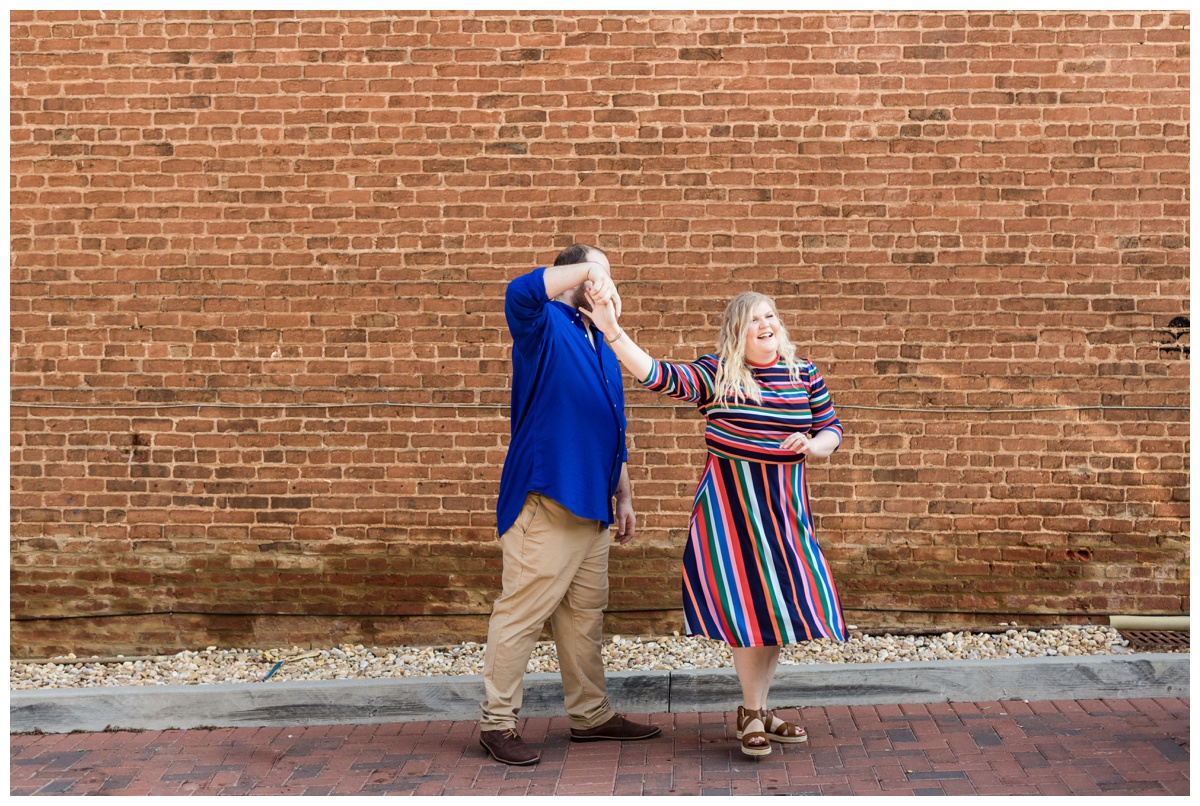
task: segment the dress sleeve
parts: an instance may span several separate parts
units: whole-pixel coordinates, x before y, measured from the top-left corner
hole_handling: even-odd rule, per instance
[[[704,356],[694,362],[678,364],[655,360],[650,375],[640,383],[649,390],[664,394],[674,399],[700,406],[711,401],[714,393],[716,364],[712,356]]]
[[[522,354],[531,355],[538,353],[545,329],[547,297],[543,277],[545,271],[543,267],[518,277],[511,281],[506,288],[505,301],[505,314],[509,329],[513,337],[515,346]]]
[[[815,434],[824,430],[832,430],[837,433],[839,440],[839,446],[843,435],[843,430],[833,405],[832,400],[824,381],[818,369],[810,361],[807,372],[808,379],[805,385],[808,391],[812,420],[810,434]]]

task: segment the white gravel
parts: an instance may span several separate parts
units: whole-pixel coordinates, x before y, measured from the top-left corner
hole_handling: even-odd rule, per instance
[[[10,661],[10,690],[24,689],[234,683],[267,681],[353,679],[482,674],[484,644],[469,642],[450,647],[370,647],[345,645],[328,649],[219,649],[215,647],[165,656],[105,659],[73,657],[36,662]],[[784,647],[780,664],[855,663],[1113,654],[1128,651],[1128,643],[1117,630],[1103,625],[1037,630],[1011,629],[999,634],[951,632],[931,636],[893,635],[866,635],[855,630],[846,642],[819,640]],[[603,647],[606,670],[668,670],[732,666],[729,646],[708,639],[675,636],[635,637],[612,636]],[[539,643],[528,665],[528,672],[547,672],[559,670],[553,643]]]

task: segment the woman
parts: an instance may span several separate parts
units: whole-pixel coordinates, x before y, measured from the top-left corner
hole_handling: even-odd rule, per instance
[[[690,364],[673,364],[653,359],[621,329],[613,306],[593,298],[589,316],[620,360],[646,388],[695,404],[706,418],[707,459],[694,502],[684,560],[683,595],[687,632],[730,643],[744,701],[737,714],[737,733],[743,753],[752,756],[769,755],[771,741],[790,743],[808,741],[804,729],[776,717],[765,705],[782,645],[819,638],[844,640],[846,627],[828,565],[817,543],[806,488],[806,461],[828,457],[840,446],[842,430],[820,373],[810,361],[798,357],[770,297],[747,291],[731,300],[722,317],[717,355],[705,355]]]

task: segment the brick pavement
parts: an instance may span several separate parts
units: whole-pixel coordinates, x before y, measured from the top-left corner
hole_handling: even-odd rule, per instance
[[[475,722],[455,722],[11,736],[10,794],[122,795],[229,794],[353,795],[388,794],[443,795],[817,795],[897,794],[906,795],[1012,795],[1189,794],[1189,702],[1186,698],[972,703],[802,708],[802,721],[811,736],[808,745],[775,746],[771,756],[757,761],[743,757],[737,749],[732,713],[657,714],[647,717],[664,729],[659,739],[627,743],[569,743],[566,717],[524,720],[520,726],[524,738],[543,752],[536,767],[507,767],[489,760],[479,745]],[[794,720],[795,710],[780,711]]]

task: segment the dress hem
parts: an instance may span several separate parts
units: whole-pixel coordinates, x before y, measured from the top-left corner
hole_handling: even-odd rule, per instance
[[[846,639],[832,636],[822,636],[817,638],[807,639],[800,639],[779,643],[735,644],[722,637],[716,637],[701,633],[688,631],[688,637],[702,637],[714,641],[723,643],[732,648],[782,647],[805,643],[809,643],[816,640],[828,640],[840,642],[845,642]]]

